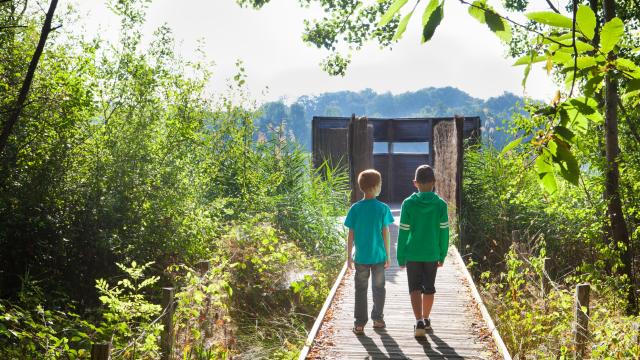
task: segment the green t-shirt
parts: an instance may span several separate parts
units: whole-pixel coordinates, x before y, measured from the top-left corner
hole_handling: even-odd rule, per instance
[[[352,205],[343,224],[354,231],[354,243],[355,251],[354,262],[361,264],[375,264],[385,262],[387,259],[382,233],[383,228],[394,222],[394,219],[388,206],[374,198],[361,200]]]

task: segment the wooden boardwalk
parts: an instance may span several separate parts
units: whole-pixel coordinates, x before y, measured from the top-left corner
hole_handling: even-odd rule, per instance
[[[301,358],[316,359],[503,359],[492,337],[493,329],[489,329],[472,294],[473,289],[456,249],[452,247],[443,267],[439,269],[437,277],[435,303],[431,314],[432,330],[428,331],[426,339],[416,339],[413,335],[414,319],[409,299],[406,272],[398,267],[395,254],[397,231],[398,211],[393,211],[397,222],[391,226],[392,253],[393,265],[386,273],[386,299],[384,313],[387,329],[374,331],[371,320],[365,328],[365,335],[357,336],[352,333],[354,300],[353,273],[347,271],[340,283],[335,285],[336,291],[332,302],[325,305],[322,321],[318,321],[311,334],[313,341],[308,341],[308,352],[304,349]],[[368,287],[369,312],[371,308],[371,286]],[[489,319],[490,326],[494,326]]]

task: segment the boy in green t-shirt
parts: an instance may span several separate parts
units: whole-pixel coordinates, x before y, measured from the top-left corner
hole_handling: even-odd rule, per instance
[[[412,195],[402,203],[397,250],[397,260],[402,269],[406,267],[411,302],[416,321],[414,332],[415,337],[424,337],[427,329],[431,327],[429,316],[434,302],[436,270],[442,266],[448,251],[449,239],[448,211],[446,202],[433,192],[436,179],[433,169],[427,165],[421,165],[416,169],[414,183],[419,192]]]
[[[355,266],[355,290],[354,323],[353,332],[358,335],[364,334],[364,325],[368,322],[367,291],[370,273],[372,278],[372,285],[373,307],[371,314],[374,328],[384,328],[383,311],[385,299],[385,275],[384,270],[388,268],[390,263],[389,250],[389,226],[394,220],[389,207],[376,199],[381,189],[381,175],[377,170],[369,169],[360,173],[358,177],[358,184],[360,189],[364,194],[364,198],[352,205],[343,224],[349,229],[347,249],[347,256],[348,268],[353,270]],[[351,255],[355,244],[355,257]]]

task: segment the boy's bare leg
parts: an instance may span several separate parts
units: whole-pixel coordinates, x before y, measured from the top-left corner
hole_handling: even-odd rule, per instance
[[[422,313],[423,307],[422,294],[420,290],[416,291],[412,291],[410,294],[411,301],[412,307],[416,321],[422,319]]]
[[[434,300],[434,294],[422,294],[422,314],[426,320],[427,319],[428,319],[433,306]]]

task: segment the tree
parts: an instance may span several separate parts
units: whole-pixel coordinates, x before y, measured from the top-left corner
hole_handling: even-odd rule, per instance
[[[548,0],[549,11],[526,12],[528,23],[522,24],[498,13],[487,0],[461,1],[472,17],[484,24],[509,47],[511,56],[522,55],[514,65],[525,65],[523,86],[533,63],[544,62],[548,73],[554,73],[566,86],[565,91],[559,92],[551,105],[539,107],[532,115],[533,126],[523,130],[524,134],[505,147],[504,154],[521,143],[525,137],[533,136],[531,143],[535,158],[535,167],[545,191],[553,194],[557,187],[556,174],[576,186],[580,180],[580,167],[576,157],[580,149],[578,144],[591,136],[590,130],[603,129],[605,154],[604,175],[612,242],[620,254],[623,265],[622,273],[634,284],[631,245],[620,194],[619,171],[618,106],[624,101],[636,104],[640,85],[640,68],[632,46],[639,41],[631,38],[625,31],[623,20],[631,20],[626,26],[630,29],[638,27],[638,13],[632,1],[603,0],[601,11],[597,0],[589,0],[589,6],[581,5],[575,0],[568,3],[569,17],[565,15]],[[407,6],[409,0],[381,0],[367,7],[357,0],[325,0],[320,2],[326,14],[321,20],[305,21],[304,41],[332,51],[333,55],[324,62],[325,69],[333,74],[344,74],[350,57],[336,53],[339,43],[344,42],[357,50],[367,41],[377,41],[382,47],[388,47],[401,38],[421,2],[417,0],[413,6]],[[430,41],[444,15],[444,0],[429,0],[422,10],[422,43]],[[525,11],[529,2],[525,0],[509,0],[504,3],[509,10]],[[628,313],[638,313],[634,287],[627,291]],[[237,0],[242,5],[263,6],[269,0]],[[620,9],[621,18],[616,17],[616,7]],[[405,14],[401,15],[403,8],[408,8]],[[623,84],[621,96],[619,84]]]
[[[58,0],[52,0],[45,17],[44,23],[40,32],[40,37],[37,45],[28,67],[25,77],[15,104],[8,117],[4,122],[0,136],[0,154],[2,154],[14,127],[17,123],[24,107],[32,84],[35,73],[49,35],[53,31],[52,22],[58,2]],[[9,4],[13,7],[13,0],[9,0]],[[25,1],[25,8],[27,6]]]

